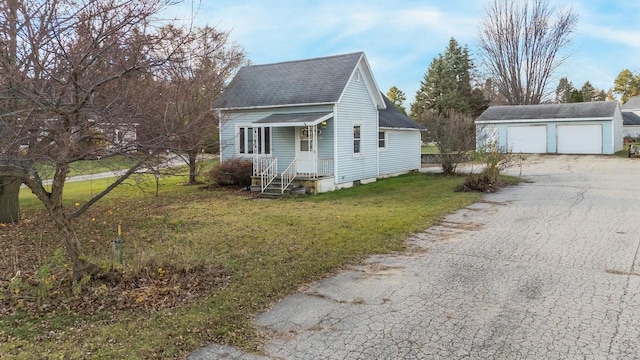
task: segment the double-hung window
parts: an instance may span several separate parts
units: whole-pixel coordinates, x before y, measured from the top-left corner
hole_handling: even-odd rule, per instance
[[[386,148],[386,132],[382,131],[381,130],[378,134],[378,147],[384,149],[382,148]]]
[[[358,155],[361,154],[361,125],[354,125],[353,128],[353,151],[354,155]]]
[[[270,128],[266,127],[255,128],[249,127],[238,127],[238,150],[239,154],[252,154],[255,152],[258,154],[271,154],[270,133]]]

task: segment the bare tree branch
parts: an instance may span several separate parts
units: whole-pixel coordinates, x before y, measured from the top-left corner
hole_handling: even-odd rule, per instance
[[[494,0],[487,9],[479,39],[479,44],[482,51],[481,59],[488,74],[501,95],[506,99],[508,104],[539,104],[547,94],[548,80],[553,73],[568,57],[561,55],[561,50],[568,44],[575,29],[578,17],[572,10],[558,10],[552,6],[548,0]]]

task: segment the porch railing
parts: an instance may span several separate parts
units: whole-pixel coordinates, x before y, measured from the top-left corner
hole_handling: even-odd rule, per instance
[[[277,176],[277,158],[268,158],[271,162],[260,172],[261,184],[261,192],[263,193],[266,188],[270,185]]]
[[[333,158],[322,158],[318,160],[317,177],[320,177],[329,176],[333,175],[334,169],[334,163]]]
[[[269,156],[254,156],[253,159],[253,176],[260,176],[262,172],[264,172],[265,169],[270,166],[275,159],[275,157]]]
[[[281,177],[281,193],[285,193],[284,192],[287,188],[293,181],[296,175],[296,159],[294,159],[290,165],[282,172]]]

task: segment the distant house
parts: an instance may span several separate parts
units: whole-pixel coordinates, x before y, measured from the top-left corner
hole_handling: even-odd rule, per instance
[[[636,138],[640,138],[640,97],[632,97],[621,107],[623,118],[623,133],[624,137]]]
[[[123,122],[119,123],[111,122],[97,122],[95,126],[102,134],[108,144],[107,149],[119,149],[127,147],[134,148],[138,138],[138,131],[139,123],[127,123]]]
[[[484,142],[489,140],[496,141],[500,148],[519,153],[587,154],[612,154],[622,149],[623,127],[622,115],[618,102],[610,101],[606,102],[598,102],[505,106],[493,106],[488,108],[476,121],[479,137],[478,146],[482,146]]]
[[[317,193],[374,181],[380,177],[396,175],[420,168],[420,131],[418,125],[395,108],[379,90],[364,52],[304,60],[243,67],[213,105],[220,118],[221,161],[237,158],[253,160],[254,190],[261,191],[284,192],[293,187],[305,186],[308,192]]]

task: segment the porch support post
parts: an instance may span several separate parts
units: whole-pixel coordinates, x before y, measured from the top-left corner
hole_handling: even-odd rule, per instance
[[[258,127],[254,127],[252,128],[253,134],[252,152],[252,156],[254,167],[254,176],[256,176],[260,175],[262,171],[261,164],[258,154],[258,145],[259,147],[258,140],[259,132],[260,128]]]
[[[312,126],[312,132],[313,136],[312,140],[313,144],[312,150],[313,162],[313,168],[314,172],[313,177],[317,179],[318,173],[318,139],[317,128],[317,124]]]

